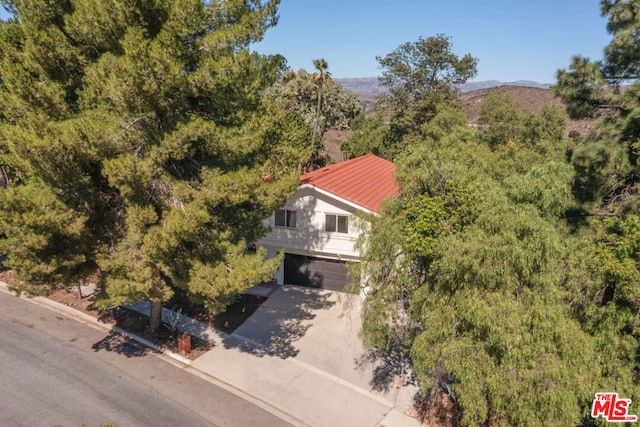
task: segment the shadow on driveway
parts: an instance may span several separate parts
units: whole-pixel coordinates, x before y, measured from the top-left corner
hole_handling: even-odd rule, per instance
[[[370,383],[372,389],[381,392],[388,392],[399,383],[403,386],[416,385],[415,375],[412,368],[412,362],[408,352],[398,349],[393,349],[385,353],[378,354],[373,350],[368,350],[359,357],[355,362],[359,369],[368,369],[372,371],[372,377]]]
[[[295,348],[293,344],[304,336],[312,325],[312,320],[317,316],[316,311],[329,309],[337,303],[330,292],[297,286],[284,286],[277,291],[248,319],[231,335],[224,340],[224,348],[238,348],[242,351],[261,357],[265,355],[274,356],[284,359],[297,356],[299,350]]]

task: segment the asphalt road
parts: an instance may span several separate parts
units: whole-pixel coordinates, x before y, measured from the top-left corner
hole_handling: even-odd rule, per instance
[[[151,354],[149,350],[134,342],[98,330],[37,305],[0,292],[0,426],[35,426],[94,427],[110,422],[119,427],[130,426],[282,426],[288,424],[270,413],[247,401]]]

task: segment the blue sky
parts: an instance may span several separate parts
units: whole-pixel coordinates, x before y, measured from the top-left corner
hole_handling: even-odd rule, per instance
[[[599,60],[610,38],[605,29],[606,19],[600,16],[599,0],[396,0],[327,0],[321,1],[299,0],[281,0],[278,25],[267,32],[264,40],[252,47],[261,53],[270,54],[278,53],[286,57],[291,68],[313,70],[313,59],[323,58],[329,63],[329,70],[334,78],[380,76],[380,71],[376,56],[384,56],[402,44],[438,34],[450,35],[454,53],[460,56],[469,53],[479,60],[477,77],[473,81],[494,80],[505,81],[530,80],[542,83],[554,83],[556,69],[568,67],[572,56],[578,54]],[[0,7],[0,18],[6,18],[6,14]]]
[[[282,0],[279,9],[280,20],[277,26],[268,31],[263,41],[255,47],[261,53],[280,53],[286,57],[291,68],[313,70],[313,59],[325,58],[333,78],[380,76],[380,71],[376,56],[385,56],[402,44],[438,34],[450,36],[454,53],[460,56],[469,53],[479,60],[477,77],[473,81],[494,80],[506,81],[530,80],[542,83],[554,83],[556,69],[568,67],[573,55],[579,54],[595,59],[601,59],[603,49],[611,38],[606,31],[606,19],[600,16],[599,0],[379,0],[327,0],[316,2],[305,0]]]

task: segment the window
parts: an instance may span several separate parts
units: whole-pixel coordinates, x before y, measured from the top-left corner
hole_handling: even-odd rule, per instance
[[[329,232],[348,233],[348,216],[340,215],[327,214],[325,218],[325,231]]]
[[[296,228],[296,210],[276,210],[275,215],[275,226],[277,227],[292,228]]]

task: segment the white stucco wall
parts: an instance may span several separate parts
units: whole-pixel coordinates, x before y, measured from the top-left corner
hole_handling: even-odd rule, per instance
[[[324,257],[337,259],[354,260],[359,259],[359,254],[354,248],[355,241],[359,234],[355,216],[356,208],[322,193],[311,187],[299,189],[295,195],[282,208],[296,211],[296,229],[275,227],[275,216],[273,215],[265,221],[271,228],[271,232],[257,242],[259,246],[267,247],[270,256],[283,249],[289,253]],[[349,216],[348,233],[330,232],[325,231],[325,214],[344,215]]]

